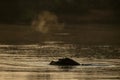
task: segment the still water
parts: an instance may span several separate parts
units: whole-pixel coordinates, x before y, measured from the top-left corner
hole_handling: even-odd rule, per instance
[[[45,42],[41,44],[25,45],[0,45],[0,80],[120,80],[120,59],[113,59],[99,58],[80,57],[82,53],[80,52],[82,52],[86,54],[88,53],[91,47],[84,47],[86,46],[78,47],[77,45],[69,44],[62,44],[62,42]],[[69,57],[75,60],[80,63],[84,64],[88,64],[89,63],[93,65],[89,66],[82,66],[84,65],[76,66],[57,66],[49,65],[49,64],[52,60],[56,60],[62,57]],[[109,47],[107,46],[102,46],[104,47],[99,46],[102,48]]]

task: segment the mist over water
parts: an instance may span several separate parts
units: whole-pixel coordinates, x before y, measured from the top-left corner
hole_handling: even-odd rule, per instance
[[[37,16],[35,20],[33,20],[32,25],[32,26],[34,29],[35,30],[44,34],[45,33],[51,33],[59,31],[63,29],[64,28],[64,24],[63,23],[59,23],[57,15],[56,15],[53,13],[48,11],[44,11],[39,14]]]

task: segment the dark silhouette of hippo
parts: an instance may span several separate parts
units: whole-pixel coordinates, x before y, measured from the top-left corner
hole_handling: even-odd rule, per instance
[[[55,65],[68,66],[81,65],[79,63],[69,58],[61,58],[63,59],[59,59],[58,61],[52,61],[51,60],[50,65]]]

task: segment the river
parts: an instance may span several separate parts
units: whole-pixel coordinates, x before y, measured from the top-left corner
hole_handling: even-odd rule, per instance
[[[89,50],[90,52],[92,48],[87,46],[88,47],[83,46],[79,47],[77,45],[71,44],[64,44],[61,42],[51,42],[47,41],[42,44],[21,45],[0,45],[0,80],[120,80],[120,59],[114,58],[115,59],[109,58],[105,58],[101,57],[97,58],[93,57],[81,57],[82,54],[88,54]],[[49,64],[52,60],[56,60],[63,57],[68,57],[73,59],[81,64],[91,64],[93,65],[84,66],[86,65],[72,66],[59,66],[49,65]],[[107,47],[109,46],[102,46],[102,49],[106,49],[105,47],[109,48]],[[101,47],[100,45],[99,47]],[[101,56],[100,54],[99,56]]]

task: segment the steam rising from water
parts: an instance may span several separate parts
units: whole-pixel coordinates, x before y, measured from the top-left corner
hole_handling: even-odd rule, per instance
[[[38,18],[34,20],[32,24],[32,28],[33,26],[35,30],[42,33],[51,33],[56,32],[63,29],[64,26],[65,25],[58,22],[58,17],[54,14],[48,11],[45,11],[41,13],[36,17]]]

